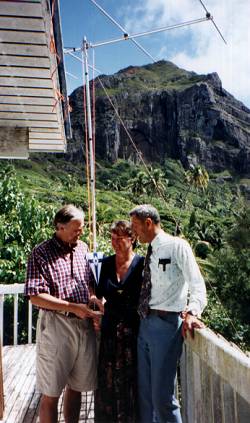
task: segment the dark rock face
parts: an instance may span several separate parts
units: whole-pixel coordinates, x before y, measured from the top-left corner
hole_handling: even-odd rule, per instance
[[[160,62],[140,68],[130,67],[110,77],[105,76],[101,77],[102,82],[107,90],[133,141],[131,141],[108,99],[100,90],[100,83],[96,81],[97,96],[96,101],[96,156],[113,162],[120,158],[136,162],[140,160],[140,154],[148,162],[162,162],[168,157],[181,160],[185,167],[191,164],[201,164],[209,170],[218,171],[229,169],[240,174],[250,174],[250,110],[222,88],[221,81],[216,73],[201,76],[180,69],[169,62]],[[72,93],[70,100],[72,108],[71,118],[73,130],[73,143],[69,145],[68,156],[76,160],[82,156],[84,128],[83,103],[82,86]]]

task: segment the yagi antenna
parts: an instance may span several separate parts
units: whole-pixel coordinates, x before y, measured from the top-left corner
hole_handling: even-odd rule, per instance
[[[212,21],[212,23],[216,29],[220,36],[224,42],[226,45],[227,43],[220,30],[214,21],[213,16],[212,17],[210,13],[204,4],[202,0],[199,0],[200,3],[206,12],[206,16]]]
[[[210,20],[226,45],[227,43],[220,30],[214,21],[213,17],[204,4],[202,0],[199,0],[202,6],[206,13],[206,17],[184,22],[147,31],[129,35],[124,28],[113,18],[94,0],[89,0],[107,17],[123,32],[123,36],[119,38],[114,39],[95,43],[86,43],[86,48],[93,48],[105,45],[117,43],[117,42],[130,40],[148,56],[154,62],[156,61],[145,48],[135,40],[135,38],[153,34],[187,26],[188,26]],[[74,48],[65,48],[64,51],[65,54],[69,54],[73,52],[81,51],[82,47],[78,48],[72,47]]]
[[[128,35],[128,34],[125,28],[120,25],[109,13],[105,10],[94,0],[90,0],[107,18],[123,32],[124,37]],[[142,51],[154,62],[156,62],[156,61],[152,55],[137,41],[135,40],[131,37],[131,41]]]
[[[201,18],[183,22],[176,24],[159,28],[153,29],[151,30],[129,35],[130,34],[124,34],[123,37],[118,38],[104,41],[95,43],[90,43],[88,44],[88,48],[93,48],[105,45],[112,44],[122,41],[127,41],[127,40],[149,35],[167,31],[170,30],[175,29],[186,26],[191,26],[191,25],[207,21],[212,19],[211,14],[209,17]]]

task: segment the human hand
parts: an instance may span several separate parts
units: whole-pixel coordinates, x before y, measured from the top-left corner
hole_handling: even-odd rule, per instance
[[[91,309],[95,310],[97,308],[103,315],[104,311],[104,305],[101,299],[98,299],[95,295],[91,295],[88,305]]]
[[[97,332],[99,332],[101,328],[102,313],[99,311],[94,311],[95,314],[94,315],[92,319],[93,323],[94,330]]]
[[[185,339],[187,335],[187,331],[189,331],[193,340],[194,337],[194,329],[201,329],[205,327],[204,323],[195,316],[192,316],[192,315],[185,312],[185,314],[183,311],[182,316],[183,320],[182,329],[182,335]]]
[[[93,310],[86,304],[79,304],[73,303],[75,304],[71,304],[70,312],[74,313],[77,317],[82,319],[87,318],[91,318],[93,321],[94,330],[98,332],[100,330],[101,324],[101,318],[103,314],[100,310]]]
[[[88,317],[92,319],[103,314],[98,310],[93,310],[90,308],[89,308],[88,304],[76,303],[72,303],[70,306],[70,312],[75,314],[75,315],[81,319],[86,319],[84,318]]]
[[[84,318],[93,318],[93,315],[94,311],[90,309],[88,305],[87,304],[79,303],[71,303],[70,306],[70,312],[72,312],[74,314],[79,318],[83,319]]]

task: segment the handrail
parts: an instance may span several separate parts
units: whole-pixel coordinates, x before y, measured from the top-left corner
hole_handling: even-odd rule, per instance
[[[222,337],[207,329],[195,330],[195,336],[192,340],[189,333],[184,345],[184,350],[181,362],[181,394],[183,422],[186,423],[230,423],[246,423],[246,416],[250,417],[250,357],[245,354],[236,346],[231,344]],[[14,295],[18,304],[18,295],[23,294],[24,284],[2,285],[0,287],[0,321],[1,337],[3,332],[3,321],[4,295]],[[32,343],[32,306],[29,301],[29,319],[28,342]],[[18,313],[14,311],[15,316],[14,333],[14,344],[18,342],[17,332],[18,322]]]
[[[195,330],[195,335],[193,340],[189,334],[184,345],[184,350],[181,362],[181,385],[182,405],[183,423],[218,423],[244,423],[250,420],[250,357],[240,350],[237,346],[230,343],[220,335],[217,335],[208,328],[200,330]]]
[[[13,344],[16,345],[18,344],[18,304],[19,294],[24,294],[24,283],[19,284],[18,282],[14,284],[0,284],[0,343],[2,346],[3,342],[4,318],[4,305],[5,295],[14,295],[14,315],[13,336]],[[32,305],[29,300],[28,311],[28,343],[32,343]]]

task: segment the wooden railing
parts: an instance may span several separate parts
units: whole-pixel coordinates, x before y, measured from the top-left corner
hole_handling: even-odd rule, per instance
[[[0,342],[3,346],[4,323],[4,305],[5,297],[10,295],[14,296],[14,312],[13,333],[13,344],[16,345],[18,344],[18,326],[19,322],[18,317],[18,301],[19,295],[23,295],[24,289],[24,284],[20,284],[16,283],[17,284],[0,284]],[[29,300],[28,307],[28,343],[32,343],[32,305]]]
[[[246,423],[250,422],[250,357],[245,354],[236,346],[231,344],[208,329],[195,331],[195,338],[192,340],[189,336],[185,343],[181,364],[181,392],[183,423]]]
[[[18,316],[18,303],[19,295],[23,295],[24,289],[24,284],[15,284],[0,284],[0,419],[4,418],[3,417],[4,409],[4,393],[3,380],[2,357],[2,351],[4,328],[4,304],[6,296],[14,296],[14,310],[13,333],[13,344],[16,345],[18,344],[18,325],[19,321]],[[29,300],[28,307],[28,343],[32,343],[32,305]]]
[[[181,396],[183,423],[246,423],[250,422],[250,358],[234,345],[232,345],[223,338],[217,335],[208,329],[204,329],[195,331],[195,339],[188,337],[184,345],[184,350],[181,362]],[[3,339],[4,317],[4,301],[6,295],[14,295],[14,317],[13,340],[15,346],[18,342],[18,296],[23,294],[24,284],[15,284],[13,285],[0,285],[0,329],[1,340]],[[32,343],[32,306],[29,301],[28,310],[28,343]],[[1,412],[1,379],[0,381],[0,416]]]
[[[4,411],[4,395],[3,380],[3,376],[2,359],[2,347],[0,344],[0,421],[3,417]]]

